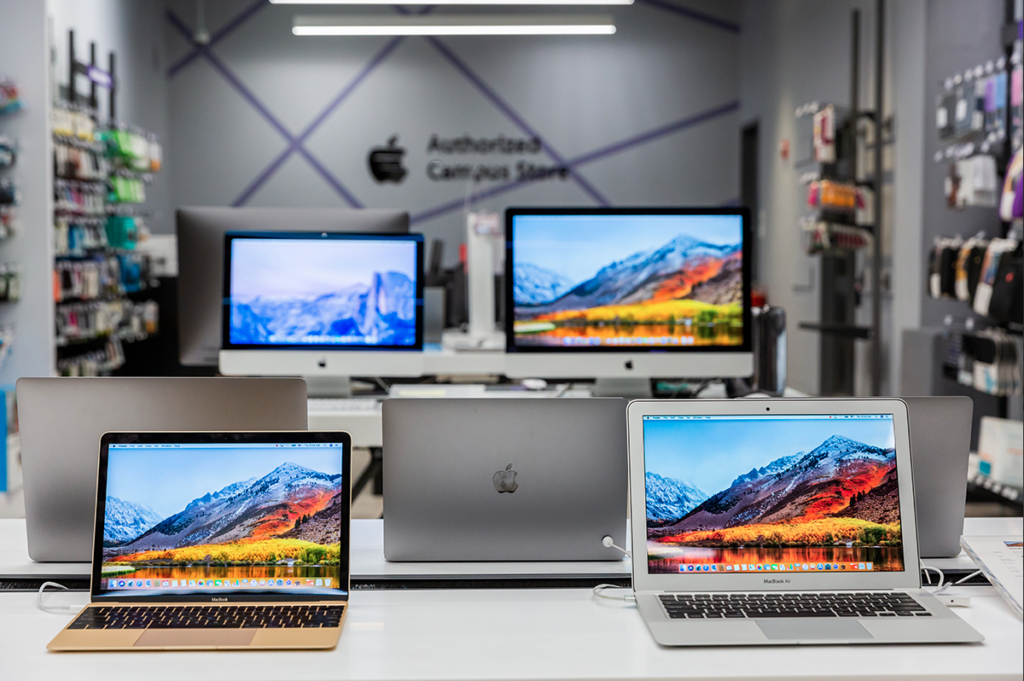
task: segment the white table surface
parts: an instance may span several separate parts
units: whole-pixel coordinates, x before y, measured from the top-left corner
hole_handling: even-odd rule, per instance
[[[954,587],[948,594],[970,597],[970,606],[954,610],[987,637],[983,643],[968,645],[896,645],[865,647],[765,647],[668,649],[655,645],[634,606],[594,599],[588,590],[449,590],[357,591],[352,594],[348,618],[338,648],[323,652],[206,652],[156,653],[129,658],[120,653],[59,654],[46,652],[45,645],[73,616],[38,611],[35,593],[0,593],[0,676],[4,679],[106,679],[127,674],[150,680],[246,679],[251,681],[297,679],[659,679],[682,678],[725,679],[939,679],[1020,679],[1024,674],[1024,626],[991,587]],[[1022,519],[968,519],[968,534],[1021,533]],[[16,537],[9,522],[0,525],[0,551],[7,566]],[[48,604],[85,605],[86,594],[79,592],[48,595]],[[364,525],[353,534],[368,539],[373,533],[373,525]]]

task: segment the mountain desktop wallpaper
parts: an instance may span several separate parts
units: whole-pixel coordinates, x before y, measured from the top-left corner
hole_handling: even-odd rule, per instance
[[[513,243],[513,286],[515,343],[520,347],[580,347],[742,345],[743,333],[742,223],[739,216],[516,216]]]
[[[649,573],[707,570],[703,565],[721,566],[721,572],[764,564],[770,569],[904,570],[893,426],[890,415],[864,417],[713,418],[644,420],[648,562]]]
[[[234,580],[269,580],[272,587],[278,577],[298,586],[329,586],[345,588],[339,581],[340,545],[345,500],[340,450],[252,449],[217,450],[217,457],[206,458],[202,449],[156,450],[148,457],[136,450],[109,450],[103,537],[103,577],[117,577],[119,581],[145,576],[148,580],[172,580],[186,587],[186,580],[210,580],[209,586],[226,586]]]
[[[232,240],[230,323],[230,342],[235,345],[309,345],[414,346],[416,342],[416,286],[417,268],[416,245],[410,241],[359,240],[247,239]]]

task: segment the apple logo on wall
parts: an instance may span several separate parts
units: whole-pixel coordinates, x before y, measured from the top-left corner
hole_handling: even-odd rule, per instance
[[[368,158],[369,168],[375,180],[379,183],[389,182],[400,183],[407,174],[407,170],[402,163],[402,158],[406,152],[405,148],[397,146],[398,135],[394,135],[389,139],[386,147],[376,147],[371,150]]]
[[[515,480],[517,472],[512,470],[511,462],[505,469],[497,472],[493,475],[492,480],[495,489],[500,493],[512,493],[517,490],[518,484]]]

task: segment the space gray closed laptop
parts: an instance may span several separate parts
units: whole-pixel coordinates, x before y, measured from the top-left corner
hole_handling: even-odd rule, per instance
[[[623,546],[627,508],[625,403],[623,399],[481,398],[473,399],[387,399],[383,404],[384,551],[387,561],[513,561],[622,560],[621,552],[601,545],[603,537],[611,535],[616,545]]]
[[[900,399],[804,400],[637,400],[627,407],[631,502],[632,582],[638,609],[655,641],[667,646],[978,642],[984,637],[921,586],[907,407]]]
[[[961,551],[959,540],[963,532],[968,468],[973,416],[973,401],[964,395],[943,397],[902,397],[908,406],[920,553],[923,558],[957,557]]]
[[[22,378],[17,381],[17,391],[29,556],[39,562],[89,562],[92,557],[92,537],[99,442],[104,431],[221,431],[305,430],[307,417],[306,386],[300,378],[170,378],[106,377],[102,378]]]

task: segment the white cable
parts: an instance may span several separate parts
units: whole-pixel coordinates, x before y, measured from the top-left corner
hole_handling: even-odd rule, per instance
[[[42,597],[45,590],[48,586],[67,591],[68,587],[55,582],[46,581],[40,587],[37,593],[37,605],[39,609],[48,612],[62,614],[66,614],[69,612],[78,612],[82,607],[81,605],[69,606],[47,606],[43,604]]]
[[[635,602],[635,597],[632,593],[632,589],[628,587],[624,587],[608,584],[599,584],[592,588],[592,593],[595,597],[608,600],[613,600],[623,602]],[[614,596],[605,594],[604,591],[612,589],[623,591],[629,591],[621,596]]]
[[[932,594],[934,595],[938,595],[942,593],[952,586],[958,585],[980,574],[982,574],[982,570],[977,570],[962,578],[955,582],[950,582],[941,587]]]
[[[936,567],[927,566],[921,560],[920,565],[920,569],[925,572],[926,575],[930,574],[930,572],[935,572],[939,574],[938,584],[935,586],[941,587],[943,582],[945,581],[945,577],[943,571]],[[930,576],[928,579],[928,586],[932,585]]]
[[[614,544],[614,539],[609,535],[607,535],[602,538],[602,545],[607,548],[612,548],[616,549],[620,551],[628,557],[632,559],[631,553],[627,550]]]

